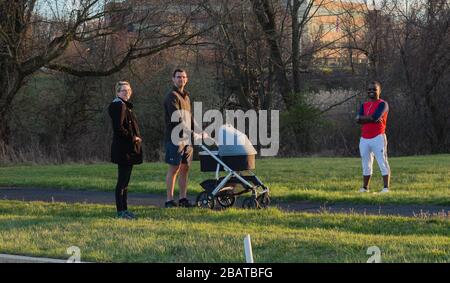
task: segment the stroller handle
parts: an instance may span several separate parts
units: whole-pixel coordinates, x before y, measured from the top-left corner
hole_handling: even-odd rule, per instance
[[[208,136],[208,137],[202,139],[207,139],[208,140],[213,141],[213,145],[218,146],[219,145],[217,141],[213,138]],[[203,144],[203,140],[202,141],[202,146]]]

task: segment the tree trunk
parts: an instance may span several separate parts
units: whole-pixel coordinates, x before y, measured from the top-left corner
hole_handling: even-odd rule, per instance
[[[20,72],[15,62],[5,56],[0,56],[0,144],[8,145],[10,141],[9,114],[11,110],[11,106],[14,98],[20,87],[23,81],[23,77]]]
[[[300,33],[299,18],[300,0],[294,0],[293,2],[291,15],[292,19],[292,56],[293,78],[293,89],[295,93],[299,93],[301,91],[300,78]]]
[[[0,146],[4,145],[8,145],[9,143],[10,130],[7,119],[5,113],[0,113]]]
[[[20,44],[22,39],[22,32],[26,29],[25,20],[26,13],[25,12],[27,5],[30,9],[34,4],[35,1],[26,2],[28,1],[0,1],[0,31],[2,35],[0,38],[0,145],[8,145],[10,141],[10,131],[8,118],[13,100],[21,85],[24,77],[20,71],[19,61],[18,58],[21,54]]]
[[[292,98],[292,92],[283,61],[282,57],[281,48],[278,42],[278,37],[275,20],[275,15],[269,0],[252,0],[253,8],[254,12],[263,31],[270,49],[270,56],[274,71],[275,78],[277,82],[278,88],[285,104],[286,108],[289,109],[294,105]]]

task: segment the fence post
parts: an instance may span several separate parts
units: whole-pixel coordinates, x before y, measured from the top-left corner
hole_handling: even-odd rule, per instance
[[[253,254],[252,252],[251,239],[249,234],[247,234],[247,235],[244,239],[244,246],[246,261],[246,263],[254,263]]]

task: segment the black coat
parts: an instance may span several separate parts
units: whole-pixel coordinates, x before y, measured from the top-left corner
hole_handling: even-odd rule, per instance
[[[111,148],[111,161],[116,164],[123,165],[130,165],[141,164],[143,160],[142,146],[140,142],[134,142],[135,137],[143,138],[141,136],[136,117],[133,111],[132,112],[133,107],[132,103],[125,101],[120,98],[116,98],[109,106],[109,114],[112,120],[113,132],[113,138]]]

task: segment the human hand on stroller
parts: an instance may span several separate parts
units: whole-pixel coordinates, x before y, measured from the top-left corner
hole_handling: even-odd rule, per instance
[[[213,143],[209,143],[209,145],[216,145],[218,144],[216,140],[207,133],[206,132],[202,132],[203,140],[208,140],[212,142]]]
[[[195,142],[202,141],[203,137],[203,135],[195,132],[193,132],[193,137]]]
[[[194,140],[198,142],[198,141],[203,142],[204,142],[209,145],[214,145],[218,143],[206,132],[196,133],[194,131],[193,136]],[[210,142],[206,142],[208,141],[212,141],[212,143]]]
[[[210,136],[205,132],[201,132],[201,134],[199,134],[195,132],[193,133],[194,139],[198,140],[196,139],[210,139]]]

